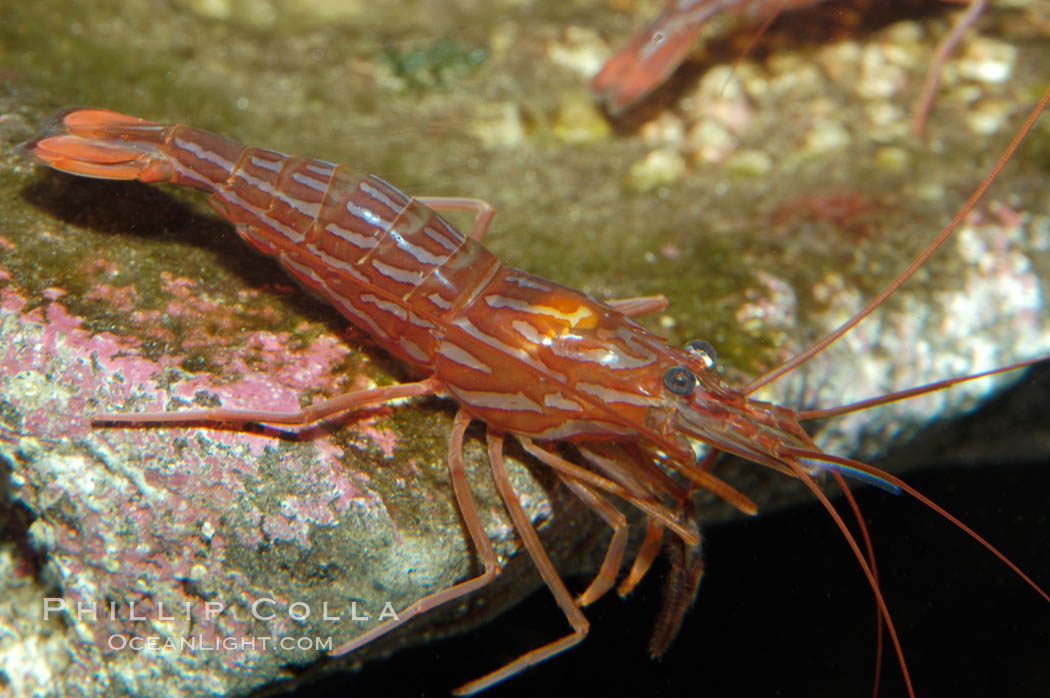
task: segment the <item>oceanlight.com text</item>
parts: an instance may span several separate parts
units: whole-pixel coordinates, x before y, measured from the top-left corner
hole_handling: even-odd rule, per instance
[[[320,651],[331,652],[333,645],[332,637],[273,637],[269,636],[251,637],[225,637],[179,636],[168,637],[156,636],[129,636],[121,634],[113,634],[107,640],[107,648],[112,651],[132,650],[137,652],[208,651],[248,651],[262,653],[278,650],[287,651]]]

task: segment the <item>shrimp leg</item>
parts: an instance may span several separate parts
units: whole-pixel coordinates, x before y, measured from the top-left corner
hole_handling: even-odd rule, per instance
[[[455,691],[456,695],[469,695],[480,691],[528,667],[543,661],[579,643],[588,633],[589,623],[555,569],[527,515],[522,508],[504,467],[502,452],[504,436],[489,429],[487,437],[490,466],[496,486],[518,533],[538,570],[573,629],[570,634],[527,653],[499,669],[466,684]]]
[[[343,394],[298,411],[291,412],[221,408],[163,412],[127,413],[105,413],[92,416],[91,422],[93,426],[122,424],[208,422],[231,424],[261,423],[268,424],[303,425],[314,423],[340,413],[401,398],[438,393],[441,384],[433,377],[418,382],[401,384]]]
[[[330,651],[333,656],[339,656],[359,648],[425,612],[483,587],[493,580],[500,572],[501,566],[489,539],[482,526],[478,512],[466,481],[462,453],[464,434],[471,418],[465,411],[460,410],[455,417],[449,443],[448,465],[456,500],[471,539],[481,559],[484,569],[482,574],[422,598],[394,617]]]
[[[597,492],[585,485],[564,475],[559,475],[562,482],[585,504],[609,525],[613,533],[608,545],[604,559],[598,572],[585,591],[577,597],[576,602],[581,607],[587,606],[603,596],[615,585],[616,577],[621,565],[626,548],[628,529],[626,516]]]
[[[473,211],[475,215],[475,220],[469,236],[480,243],[494,215],[494,207],[488,202],[481,199],[457,197],[414,197],[417,201],[434,210],[455,211]]]
[[[470,237],[480,243],[494,216],[494,208],[490,203],[482,199],[455,197],[416,197],[417,201],[437,211],[471,211],[475,213],[475,220],[471,228]],[[667,299],[663,294],[605,301],[608,305],[627,316],[632,318],[659,312],[665,309],[668,303]]]

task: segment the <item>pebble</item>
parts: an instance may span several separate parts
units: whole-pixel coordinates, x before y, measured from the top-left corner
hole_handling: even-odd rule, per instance
[[[580,91],[571,93],[562,98],[552,128],[555,137],[566,143],[585,143],[604,139],[610,135],[611,128],[608,122],[599,111],[594,102],[586,92]]]
[[[851,136],[847,128],[839,122],[831,120],[817,120],[812,128],[806,135],[805,148],[810,154],[822,153],[842,148],[850,144]]]
[[[632,188],[641,191],[651,191],[663,185],[669,184],[680,178],[687,171],[686,162],[676,149],[669,147],[662,147],[649,152],[646,156],[632,165],[629,172],[629,181]]]
[[[680,146],[685,142],[685,132],[682,120],[669,112],[664,112],[642,126],[639,135],[641,139],[646,145],[655,146],[666,144]]]
[[[761,150],[747,149],[736,153],[730,157],[726,164],[726,168],[730,174],[740,177],[761,177],[767,175],[773,168],[773,161],[770,155]]]
[[[548,58],[555,64],[568,69],[575,73],[582,79],[588,79],[597,73],[610,53],[608,46],[593,29],[571,25],[564,31],[564,41],[549,44],[547,50]]]
[[[522,143],[525,139],[525,132],[519,110],[516,104],[509,102],[492,104],[481,110],[481,116],[473,125],[472,131],[482,142],[487,148],[512,148]]]
[[[963,53],[955,63],[960,76],[966,79],[987,83],[1003,83],[1011,76],[1017,57],[1017,48],[1002,41],[979,37],[967,44]]]
[[[723,162],[732,152],[737,144],[737,139],[733,136],[723,126],[707,120],[695,123],[689,130],[685,138],[685,146],[693,155],[694,161],[702,164]]]
[[[901,147],[895,146],[888,146],[879,149],[875,155],[875,161],[882,169],[893,172],[902,172],[911,164],[911,158],[907,150]]]
[[[862,50],[860,77],[857,86],[857,94],[866,99],[893,97],[900,91],[901,87],[907,84],[909,76],[907,70],[891,61],[885,46],[876,44],[867,46]]]
[[[1003,100],[993,100],[989,99],[982,102],[970,108],[964,116],[964,120],[968,128],[975,134],[985,136],[996,133],[1008,119],[1012,110],[1011,104]]]

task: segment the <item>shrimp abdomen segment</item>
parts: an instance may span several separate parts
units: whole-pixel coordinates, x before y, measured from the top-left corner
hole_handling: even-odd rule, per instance
[[[277,260],[300,283],[329,302],[397,357],[433,372],[470,413],[497,428],[543,439],[632,437],[651,400],[637,389],[637,368],[648,368],[662,352],[662,343],[653,344],[642,329],[587,295],[503,265],[474,239],[466,237],[428,207],[379,178],[346,165],[288,156],[275,151],[245,146],[203,130],[142,120],[106,110],[90,109],[62,113],[47,134],[29,146],[34,157],[72,173],[108,178],[174,182],[210,191],[210,201],[252,246]]]
[[[479,244],[463,235],[431,209],[377,177],[351,167],[319,160],[291,157],[272,150],[246,147],[226,138],[189,126],[160,124],[101,109],[81,109],[59,113],[46,133],[25,147],[35,158],[68,173],[107,179],[135,179],[148,182],[165,181],[209,191],[211,204],[235,226],[238,234],[259,251],[276,258],[300,283],[329,301],[353,323],[376,338],[398,358],[432,369],[434,353],[440,342],[441,327],[503,268],[497,259]]]

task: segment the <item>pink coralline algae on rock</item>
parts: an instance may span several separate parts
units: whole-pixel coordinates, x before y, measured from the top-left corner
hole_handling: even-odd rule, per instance
[[[398,610],[433,585],[452,582],[465,551],[434,546],[430,556],[408,557],[403,543],[419,533],[402,529],[384,503],[384,467],[395,480],[404,468],[390,462],[399,440],[389,428],[375,425],[375,414],[301,442],[230,429],[92,428],[90,415],[108,411],[147,411],[206,405],[296,410],[300,395],[365,387],[367,375],[341,376],[351,349],[337,338],[324,333],[305,344],[298,333],[258,330],[241,335],[221,369],[196,374],[181,367],[192,349],[234,334],[236,317],[220,303],[202,299],[194,281],[167,274],[161,284],[171,294],[161,310],[133,311],[140,294],[128,285],[95,286],[94,297],[142,322],[139,335],[93,332],[63,305],[62,292],[49,291],[50,300],[34,301],[6,275],[0,293],[0,369],[4,430],[0,450],[13,464],[10,491],[36,518],[27,531],[52,587],[34,598],[36,634],[53,639],[59,633],[56,618],[65,619],[66,659],[26,668],[26,675],[11,679],[26,688],[49,681],[92,694],[118,684],[135,694],[240,693],[282,675],[281,665],[306,663],[319,657],[330,637],[337,643],[368,626],[350,616],[375,618],[389,603]],[[175,340],[172,319],[208,313],[208,320],[181,334],[186,352],[150,356],[142,338]],[[106,265],[97,262],[88,266],[105,274]],[[64,664],[64,674],[45,676]]]

